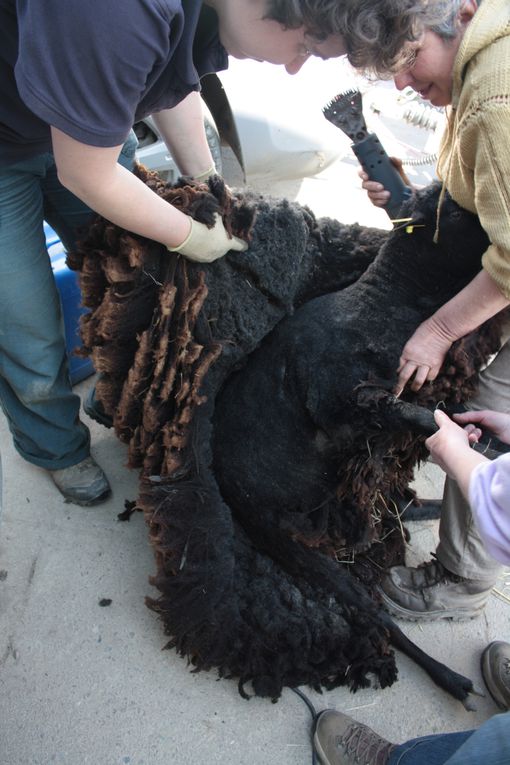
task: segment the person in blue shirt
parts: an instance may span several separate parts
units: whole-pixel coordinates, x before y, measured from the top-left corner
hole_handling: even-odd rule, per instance
[[[247,243],[227,234],[219,217],[211,230],[165,202],[130,172],[137,142],[129,136],[132,123],[151,113],[182,173],[203,180],[215,171],[205,134],[199,93],[201,76],[228,67],[228,54],[284,66],[289,74],[297,73],[310,56],[335,57],[346,53],[336,18],[337,3],[332,0],[141,0],[86,2],[79,0],[0,0],[0,304],[0,400],[18,452],[26,460],[47,470],[65,499],[80,505],[97,504],[111,491],[106,477],[91,455],[89,430],[79,418],[79,397],[72,392],[68,373],[60,305],[43,234],[43,218],[56,230],[68,250],[73,248],[76,229],[89,221],[93,211],[125,229],[163,244],[189,258],[209,262],[231,250],[243,251]]]

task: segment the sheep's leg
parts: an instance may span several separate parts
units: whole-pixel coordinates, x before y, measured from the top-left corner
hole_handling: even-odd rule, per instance
[[[424,407],[397,399],[393,394],[387,394],[379,403],[393,430],[409,429],[428,437],[438,431],[438,427],[435,422],[433,412]],[[472,444],[472,448],[483,454],[489,459],[494,459],[502,454],[510,452],[510,445],[502,442],[489,431],[485,431],[480,442]]]
[[[470,679],[456,672],[427,654],[408,638],[388,615],[383,614],[383,620],[390,634],[391,645],[400,650],[420,666],[430,677],[434,683],[462,702],[465,708],[470,711],[474,711],[476,707],[473,702],[471,694],[484,695],[476,689]]]
[[[426,408],[415,404],[403,401],[392,394],[387,394],[379,403],[378,414],[384,416],[392,430],[398,431],[409,430],[422,435],[429,436],[436,432],[438,428],[435,422],[433,412]]]
[[[347,572],[326,555],[310,550],[300,543],[291,539],[277,528],[268,526],[263,531],[257,526],[257,548],[265,550],[289,575],[307,580],[313,585],[331,593],[343,606],[362,611],[371,621],[387,631],[391,645],[400,650],[424,669],[434,682],[469,708],[473,707],[469,694],[474,692],[473,682],[429,656],[409,639],[404,634],[389,615],[371,597],[359,583]],[[252,525],[250,529],[250,518],[243,518],[243,524],[248,528],[248,532],[255,532]]]
[[[431,410],[413,403],[402,401],[392,394],[379,391],[377,398],[377,413],[379,418],[383,418],[387,425],[394,431],[405,430],[411,430],[422,435],[429,436],[437,432],[438,428]],[[502,454],[510,452],[510,445],[502,442],[489,431],[484,431],[481,441],[471,446],[477,451],[484,454],[490,459],[494,459]],[[367,400],[373,397],[368,392],[371,388],[363,389],[362,395],[365,401],[359,401],[363,406],[367,407]]]

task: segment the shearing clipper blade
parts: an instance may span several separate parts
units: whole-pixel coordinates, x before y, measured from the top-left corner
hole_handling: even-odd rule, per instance
[[[362,97],[360,91],[352,89],[336,96],[323,110],[324,116],[333,124],[340,129],[354,142],[359,141],[366,137],[368,133],[362,110]]]
[[[368,133],[362,109],[362,97],[360,91],[352,89],[338,95],[323,109],[323,114],[329,121],[348,135],[352,142],[352,148],[363,168],[371,180],[381,183],[391,196],[384,208],[392,220],[399,218],[399,212],[404,201],[412,195],[412,189],[405,184],[398,171],[388,156],[375,133]]]

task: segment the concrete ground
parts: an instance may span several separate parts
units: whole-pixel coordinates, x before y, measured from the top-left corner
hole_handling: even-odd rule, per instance
[[[4,476],[3,509],[0,538],[0,765],[192,765],[308,765],[312,760],[310,741],[311,715],[302,700],[288,689],[276,705],[256,697],[247,702],[238,695],[235,681],[218,681],[214,673],[192,674],[185,661],[171,651],[162,651],[165,640],[159,620],[144,604],[144,597],[155,594],[147,580],[155,568],[142,515],[136,513],[128,524],[117,522],[125,501],[137,497],[137,475],[125,468],[125,449],[109,431],[83,417],[92,431],[93,453],[109,475],[114,495],[100,507],[84,509],[64,503],[45,472],[23,461],[13,449],[5,420],[0,420],[0,438]],[[405,656],[398,655],[399,679],[389,690],[366,689],[353,695],[344,688],[321,694],[303,688],[317,709],[338,708],[369,724],[386,737],[398,742],[417,735],[475,727],[497,711],[489,695],[477,700],[477,712],[469,712],[438,688]],[[403,624],[406,633],[424,649],[483,686],[479,669],[480,650],[492,639],[510,639],[510,572],[503,573],[482,617],[470,623]],[[388,228],[385,213],[371,208],[360,189],[354,162],[347,157],[314,179],[270,186],[260,178],[257,187],[307,203],[319,214]],[[438,522],[411,523],[410,563],[428,558],[436,543]],[[443,479],[438,467],[428,466],[420,471],[417,482],[421,496],[440,496]],[[91,378],[75,388],[82,397],[95,380]],[[108,607],[100,606],[101,599],[111,599]]]

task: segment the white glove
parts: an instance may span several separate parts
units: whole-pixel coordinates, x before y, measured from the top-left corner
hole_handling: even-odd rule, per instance
[[[191,260],[201,262],[211,262],[222,257],[231,250],[241,252],[247,250],[248,244],[244,241],[236,237],[229,237],[219,213],[215,213],[215,223],[212,229],[205,225],[192,219],[190,233],[181,245],[171,248],[166,248],[171,252],[178,252]]]
[[[193,176],[193,179],[198,182],[206,182],[209,178],[218,173],[214,164],[203,172],[197,175]]]

